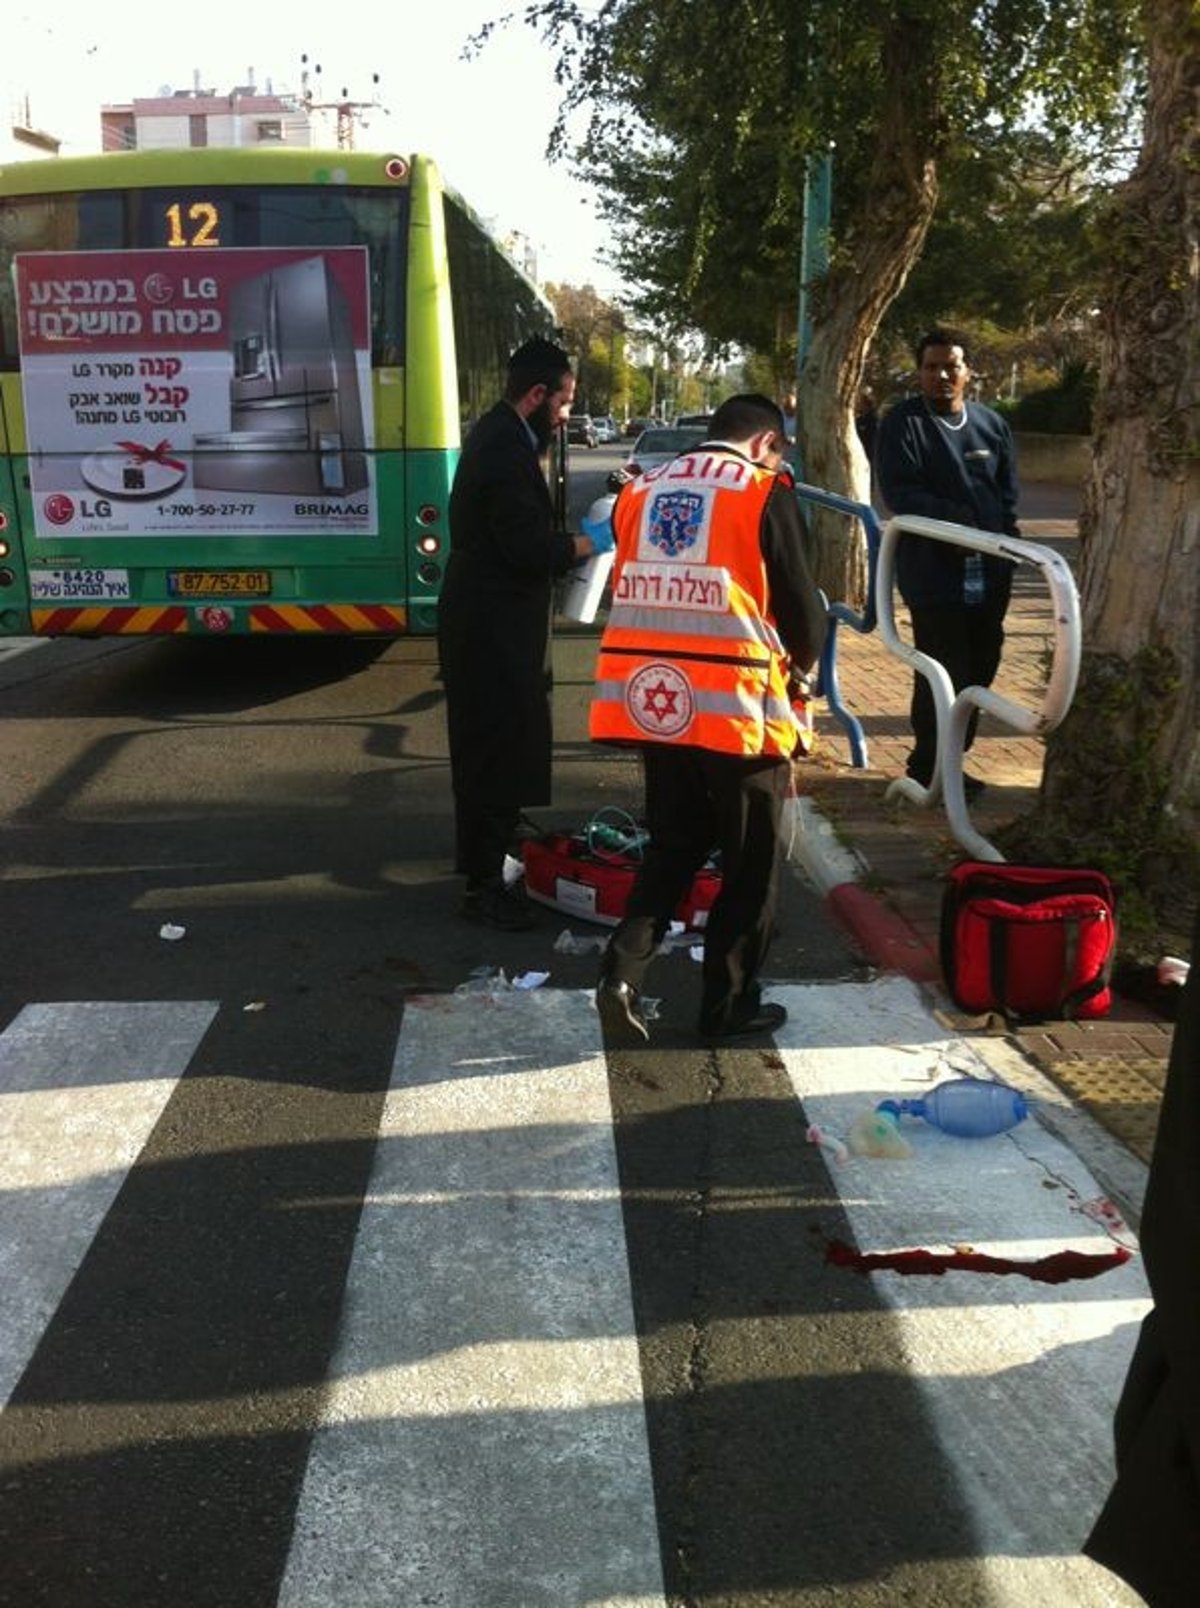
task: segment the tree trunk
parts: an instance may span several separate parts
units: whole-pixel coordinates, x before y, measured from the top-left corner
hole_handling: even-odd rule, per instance
[[[883,87],[876,152],[861,216],[838,243],[832,267],[815,288],[811,346],[800,374],[797,402],[799,451],[804,481],[864,503],[870,502],[870,469],[854,428],[854,408],[869,348],[882,319],[920,255],[937,201],[936,157],[940,143],[937,56],[932,29],[909,19],[893,17],[882,46]],[[815,541],[817,580],[829,597],[863,606],[867,577],[865,548],[858,522],[826,510],[805,510]]]
[[[1112,263],[1103,316],[1103,343],[1093,462],[1081,524],[1084,658],[1079,690],[1070,716],[1049,741],[1040,810],[1041,829],[1078,859],[1106,866],[1121,883],[1134,930],[1183,919],[1195,891],[1200,814],[1200,711],[1197,706],[1200,647],[1200,221],[1200,125],[1196,108],[1200,73],[1200,25],[1191,0],[1144,0],[1142,9],[1149,59],[1149,98],[1142,150],[1135,171],[1117,195],[1107,233]]]

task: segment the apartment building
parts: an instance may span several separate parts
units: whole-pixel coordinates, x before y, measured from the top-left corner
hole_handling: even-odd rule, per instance
[[[222,95],[208,89],[162,90],[158,95],[118,104],[107,104],[101,107],[102,149],[106,151],[273,145],[306,146],[313,144],[310,114],[299,97],[259,91],[252,80]]]

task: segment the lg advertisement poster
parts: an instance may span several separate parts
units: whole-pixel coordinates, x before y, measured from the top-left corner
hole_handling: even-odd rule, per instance
[[[202,253],[167,250],[29,253],[16,256],[23,392],[37,536],[378,534],[374,475],[368,266],[365,247],[319,249],[216,248]]]

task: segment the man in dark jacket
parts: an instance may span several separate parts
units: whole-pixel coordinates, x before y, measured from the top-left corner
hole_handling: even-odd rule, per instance
[[[589,538],[557,532],[543,461],[556,429],[568,416],[576,387],[567,355],[553,343],[537,337],[525,343],[509,360],[505,396],[474,426],[463,447],[452,490],[449,511],[451,550],[439,607],[439,656],[446,697],[451,773],[455,804],[457,867],[467,877],[463,916],[507,931],[532,926],[536,917],[522,893],[505,887],[502,866],[523,806],[549,803],[551,779],[551,683],[549,637],[553,581],[597,549]]]
[[[1115,1416],[1116,1482],[1084,1548],[1086,1553],[1127,1580],[1152,1608],[1191,1608],[1200,1587],[1200,1153],[1200,913],[1198,909],[1189,972],[1173,1037],[1140,1229],[1141,1251],[1155,1306],[1144,1321]]]
[[[892,406],[879,424],[875,457],[876,480],[883,500],[891,513],[918,515],[1019,537],[1014,443],[1007,423],[994,411],[964,398],[970,372],[966,337],[954,330],[938,328],[923,335],[916,348],[919,395]],[[1011,562],[908,533],[899,542],[896,567],[897,585],[911,615],[914,646],[946,667],[956,693],[968,685],[990,686],[999,665],[1012,579]],[[927,787],[932,777],[937,753],[936,710],[926,677],[916,673],[910,712],[915,744],[907,760],[908,775]],[[963,783],[968,799],[982,791],[983,782],[967,775]],[[977,711],[967,730],[964,747],[972,746],[977,722]]]

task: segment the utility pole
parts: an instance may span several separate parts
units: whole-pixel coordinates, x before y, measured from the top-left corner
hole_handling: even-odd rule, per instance
[[[799,479],[804,479],[800,442],[800,419],[805,367],[812,340],[810,305],[810,285],[828,270],[832,183],[832,157],[827,153],[820,155],[809,155],[805,160],[800,253],[796,371],[796,443],[793,450],[793,467]]]
[[[616,406],[617,335],[626,333],[624,316],[622,310],[614,304],[609,304],[607,309],[609,341],[609,386],[608,413],[615,418]]]
[[[822,153],[811,149],[804,159],[798,299],[796,369],[796,444],[793,450],[793,466],[799,479],[804,479],[800,442],[800,426],[805,368],[812,340],[810,299],[812,283],[828,271],[832,188],[832,146],[830,142]],[[815,38],[811,16],[806,16],[804,27],[804,56],[801,64],[804,77],[813,85],[819,83],[822,73],[819,41]]]
[[[828,248],[831,218],[832,158],[826,153],[807,157],[805,163],[801,237],[797,359],[797,385],[798,391],[812,338],[811,318],[809,305],[811,284],[828,270],[829,256]]]
[[[344,86],[336,100],[322,100],[318,98],[321,92],[320,78],[321,68],[319,64],[314,65],[313,72],[317,81],[315,94],[309,82],[308,55],[301,54],[301,98],[307,113],[330,110],[336,113],[336,142],[339,150],[353,150],[355,146],[356,121],[361,120],[366,128],[362,113],[381,108],[378,95],[379,73],[372,73],[374,96],[370,101],[353,101]]]

